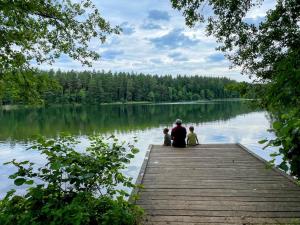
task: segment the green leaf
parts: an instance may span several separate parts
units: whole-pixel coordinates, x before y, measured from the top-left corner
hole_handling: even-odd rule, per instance
[[[55,162],[51,164],[50,168],[54,170],[59,170],[61,167],[61,163],[57,162]]]
[[[27,160],[25,161],[23,161],[18,164],[22,165],[25,165],[29,163],[29,161]]]
[[[47,147],[54,145],[54,140],[50,140],[46,142],[45,145]]]
[[[275,157],[280,155],[280,153],[277,153],[275,152],[270,154],[271,157]]]
[[[263,144],[267,142],[269,140],[266,139],[265,139],[258,141],[259,144]]]
[[[31,185],[35,182],[33,180],[29,180],[25,182],[25,184],[30,185]]]
[[[11,190],[7,192],[5,198],[7,199],[14,195],[14,193],[17,191],[15,189],[11,189]]]
[[[132,154],[127,154],[126,157],[130,159],[134,158],[134,155]]]
[[[139,151],[140,150],[136,148],[132,148],[131,151],[133,154],[137,154]]]
[[[273,166],[274,168],[275,158],[271,159],[273,160],[268,161],[266,165],[266,169],[271,169]]]
[[[275,121],[272,125],[275,130],[279,130],[281,127],[281,123],[279,121]]]
[[[287,172],[289,168],[288,167],[286,163],[287,162],[282,162],[278,167],[286,172],[286,170]]]
[[[14,179],[18,177],[18,173],[16,173],[9,176],[10,179]]]
[[[14,183],[16,186],[20,186],[24,184],[26,181],[26,179],[22,178],[17,178],[14,182]]]

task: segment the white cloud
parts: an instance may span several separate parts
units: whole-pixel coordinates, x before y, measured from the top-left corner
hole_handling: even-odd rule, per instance
[[[125,31],[124,34],[109,36],[105,45],[100,45],[99,41],[93,39],[90,48],[103,54],[103,58],[93,64],[93,68],[83,67],[77,62],[73,60],[69,60],[65,63],[65,57],[51,66],[42,64],[41,68],[45,69],[49,68],[67,70],[69,69],[82,70],[86,69],[93,70],[131,71],[155,74],[168,74],[175,75],[179,74],[196,75],[224,76],[238,80],[248,80],[248,77],[240,75],[240,69],[236,68],[232,70],[227,69],[230,64],[227,59],[223,59],[220,54],[215,49],[217,44],[214,38],[205,36],[205,29],[204,25],[200,25],[192,29],[186,27],[184,19],[181,13],[171,8],[171,4],[169,1],[151,0],[136,1],[128,0],[122,0],[98,1],[94,0],[102,15],[113,25],[121,25]],[[259,8],[251,10],[247,15],[249,21],[255,21],[261,19],[265,14],[268,9],[274,7],[274,1],[268,0]]]
[[[261,2],[263,3],[259,6],[256,6],[254,7],[247,13],[246,18],[256,19],[260,17],[261,18],[265,16],[267,11],[275,7],[276,3],[276,1],[274,0],[266,0]]]

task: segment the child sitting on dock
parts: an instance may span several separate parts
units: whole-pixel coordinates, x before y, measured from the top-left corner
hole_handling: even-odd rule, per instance
[[[162,145],[167,146],[171,146],[171,137],[169,133],[168,134],[169,130],[168,128],[164,128],[163,133],[165,134],[164,137],[164,144]]]
[[[189,129],[190,132],[187,137],[187,145],[191,146],[195,146],[199,144],[199,142],[197,136],[194,132],[194,127],[192,126],[190,126]]]

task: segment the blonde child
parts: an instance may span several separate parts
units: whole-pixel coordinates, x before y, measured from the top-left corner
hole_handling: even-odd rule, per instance
[[[190,132],[187,137],[187,145],[192,146],[198,145],[199,143],[197,136],[194,132],[194,127],[192,126],[190,126],[189,129]]]

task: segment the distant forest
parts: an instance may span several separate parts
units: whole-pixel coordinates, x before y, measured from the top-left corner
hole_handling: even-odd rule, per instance
[[[239,98],[240,95],[238,91],[231,90],[226,87],[239,83],[227,78],[222,78],[198,76],[181,76],[173,77],[169,75],[165,76],[126,73],[98,72],[89,72],[91,71],[78,72],[74,71],[64,72],[58,71],[56,72],[52,71],[44,71],[21,73],[9,74],[5,75],[0,84],[0,104],[4,105],[15,104],[28,104],[32,103],[51,104],[66,104],[70,103],[87,104],[94,104],[118,102],[137,102],[141,101],[162,102],[184,101],[229,98]]]

